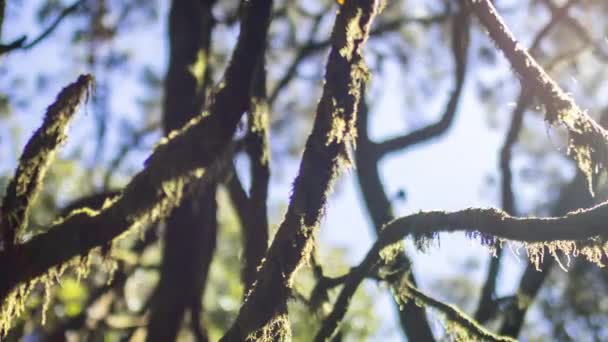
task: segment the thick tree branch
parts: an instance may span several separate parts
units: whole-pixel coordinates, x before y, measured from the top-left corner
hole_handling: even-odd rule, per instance
[[[166,221],[165,239],[160,277],[154,298],[151,302],[147,341],[171,341],[177,338],[185,312],[190,311],[192,331],[198,341],[207,341],[206,330],[201,324],[202,301],[209,271],[216,245],[218,225],[217,218],[217,182],[210,182],[201,188],[196,184],[188,185],[192,190],[172,212]],[[165,93],[163,107],[163,122],[165,134],[179,127],[202,111],[205,104],[207,89],[211,78],[209,70],[210,64],[212,30],[215,22],[211,12],[216,0],[193,1],[185,0],[173,0],[169,18],[170,57],[168,71],[165,84]],[[217,143],[209,136],[202,143],[205,147]],[[248,97],[244,96],[233,100],[246,103]],[[214,113],[222,119],[223,113]],[[262,56],[264,48],[257,52]],[[261,59],[258,55],[253,59]]]
[[[28,212],[38,193],[47,170],[55,155],[58,148],[67,138],[67,127],[83,99],[87,98],[93,85],[93,78],[89,75],[81,75],[77,81],[69,85],[59,93],[55,102],[48,108],[41,126],[32,136],[26,145],[19,161],[15,175],[9,184],[2,202],[0,224],[0,229],[4,250],[10,251],[17,242],[18,234],[26,227]]]
[[[325,321],[319,334],[323,336],[331,336],[344,316],[350,301],[359,285],[380,261],[380,252],[386,247],[399,241],[405,236],[433,236],[441,232],[449,232],[464,231],[473,236],[492,236],[496,239],[505,239],[533,243],[563,242],[550,245],[550,253],[555,256],[558,248],[570,253],[579,253],[594,261],[597,255],[593,255],[594,250],[584,249],[577,251],[575,241],[583,240],[598,236],[608,237],[608,231],[604,225],[608,217],[608,203],[604,203],[588,209],[580,209],[561,217],[549,217],[545,218],[531,217],[514,217],[499,209],[491,208],[486,209],[478,208],[472,208],[454,212],[444,212],[440,211],[422,212],[397,219],[386,225],[383,231],[362,262],[351,273],[335,304],[332,312]],[[535,251],[530,249],[531,257],[538,264],[544,254],[543,245]],[[490,241],[484,243],[496,243],[496,240]]]
[[[295,180],[293,194],[284,220],[280,226],[272,244],[266,254],[265,260],[257,274],[256,281],[239,312],[236,320],[221,341],[243,341],[254,334],[264,335],[270,332],[281,334],[286,333],[284,310],[289,294],[291,281],[296,271],[308,257],[313,243],[313,236],[318,227],[331,186],[344,164],[349,162],[348,145],[353,142],[355,130],[356,110],[359,99],[359,89],[367,74],[362,57],[362,48],[368,36],[370,25],[375,14],[377,5],[375,1],[353,0],[344,3],[339,10],[332,35],[332,47],[326,70],[326,80],[312,132],[308,138],[300,166],[299,174]]]
[[[512,149],[518,137],[522,127],[524,111],[532,99],[531,92],[523,86],[520,95],[512,114],[512,120],[503,147],[501,148],[499,166],[502,174],[501,185],[501,195],[502,209],[506,212],[512,215],[516,215],[515,200],[512,185],[512,173],[510,165],[512,153]],[[503,253],[503,248],[498,248],[495,256],[490,258],[490,263],[487,276],[483,286],[477,310],[474,318],[482,324],[496,315],[498,308],[498,303],[494,297],[497,279],[500,269],[500,264]],[[546,38],[552,29],[565,20],[567,16],[568,10],[579,0],[570,0],[565,5],[554,11],[550,21],[536,35],[529,50],[531,56],[536,56],[539,51],[541,42]]]
[[[569,135],[569,153],[587,177],[589,188],[592,193],[600,169],[608,164],[608,149],[606,144],[608,133],[585,112],[581,110],[570,96],[566,93],[552,80],[535,60],[516,40],[489,0],[467,0],[468,4],[476,14],[492,39],[508,60],[515,71],[521,79],[523,86],[531,90],[540,100],[544,104],[546,111],[545,119],[551,124],[561,123],[567,128]]]
[[[215,164],[227,151],[238,123],[247,106],[247,95],[257,60],[251,57],[262,52],[261,42],[265,41],[271,5],[271,0],[260,0],[247,2],[241,33],[231,61],[224,75],[223,84],[214,96],[214,100],[208,108],[209,116],[200,115],[189,121],[182,129],[173,132],[159,144],[147,161],[144,169],[135,176],[122,192],[120,197],[100,211],[79,211],[51,227],[48,232],[37,236],[24,244],[16,246],[13,251],[0,253],[0,297],[3,302],[1,321],[6,322],[17,313],[5,299],[17,285],[27,283],[46,273],[50,268],[59,267],[75,257],[86,254],[92,249],[103,245],[134,227],[139,227],[164,217],[181,201],[183,185],[189,181],[192,176],[197,177],[204,173],[204,178],[217,177],[213,169],[207,168]],[[210,146],[202,142],[211,138],[215,143]]]
[[[245,263],[243,271],[243,278],[246,291],[250,289],[255,279],[255,274],[261,262],[268,247],[269,229],[267,211],[267,199],[270,173],[269,122],[269,106],[266,94],[266,76],[265,63],[262,59],[257,71],[252,84],[247,136],[246,141],[246,150],[250,160],[251,185],[249,198],[248,220],[243,223],[245,245],[244,250]]]

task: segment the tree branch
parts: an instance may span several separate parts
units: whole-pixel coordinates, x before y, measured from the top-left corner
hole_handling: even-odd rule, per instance
[[[381,260],[380,252],[386,247],[399,241],[406,236],[434,236],[440,232],[449,232],[464,231],[473,236],[493,236],[495,239],[482,241],[487,244],[495,244],[500,238],[531,243],[541,243],[529,248],[530,257],[538,266],[544,254],[544,245],[548,244],[550,253],[555,257],[558,249],[571,254],[582,254],[592,261],[597,262],[597,251],[591,247],[584,247],[578,252],[575,241],[583,240],[598,236],[608,237],[608,232],[604,224],[608,218],[608,202],[588,209],[580,209],[561,217],[540,218],[536,217],[514,217],[499,209],[491,208],[472,208],[454,212],[432,211],[419,213],[397,219],[386,225],[383,231],[362,262],[353,269],[336,302],[333,310],[324,323],[319,335],[324,336],[331,336],[344,316],[350,301],[359,285],[371,271]]]
[[[0,224],[0,235],[4,244],[3,249],[10,252],[18,241],[19,235],[26,226],[28,212],[38,193],[47,170],[55,155],[56,150],[67,138],[67,127],[83,99],[87,98],[93,85],[93,78],[89,75],[81,75],[77,81],[67,86],[59,93],[56,100],[47,110],[42,125],[32,136],[25,147],[17,167],[15,175],[9,184],[2,202]]]
[[[379,163],[379,156],[373,148],[373,143],[369,138],[368,124],[369,118],[369,110],[363,95],[359,107],[357,125],[358,125],[357,150],[355,151],[357,176],[364,203],[370,216],[376,234],[380,234],[383,225],[395,218],[393,212],[392,205],[386,193],[380,176]],[[433,341],[434,337],[430,326],[427,320],[424,310],[413,303],[406,303],[402,305],[395,300],[395,306],[401,327],[408,340],[417,341]],[[411,269],[411,262],[404,251],[397,256],[392,264],[393,267],[403,266],[407,269]],[[409,281],[416,284],[413,272],[408,272]],[[363,94],[365,89],[361,89]]]
[[[353,142],[356,122],[356,110],[360,95],[359,89],[367,74],[362,57],[362,48],[368,36],[370,25],[375,14],[377,5],[376,1],[353,0],[344,3],[339,10],[332,35],[332,48],[326,70],[326,80],[312,131],[307,141],[287,213],[266,255],[265,260],[257,274],[256,281],[239,312],[236,321],[221,340],[226,341],[241,341],[254,336],[260,337],[272,332],[276,338],[288,331],[285,320],[285,307],[289,295],[291,280],[297,270],[309,256],[313,240],[313,236],[318,227],[331,186],[343,165],[349,162],[348,145]]]
[[[480,324],[453,305],[446,304],[427,295],[408,283],[404,283],[400,297],[416,301],[422,305],[434,308],[443,314],[450,325],[456,323],[458,327],[455,332],[460,337],[460,329],[464,329],[463,340],[468,339],[486,341],[515,342],[515,339],[505,336],[497,335],[486,329]]]
[[[531,98],[528,92],[523,88],[516,105],[513,111],[511,124],[508,131],[506,138],[500,153],[500,167],[502,176],[501,183],[501,200],[503,210],[511,215],[515,214],[515,200],[512,185],[512,172],[510,167],[512,151],[512,148],[516,141],[522,126],[524,112]],[[494,297],[497,279],[500,269],[500,263],[503,253],[503,248],[498,248],[495,256],[490,256],[490,264],[488,270],[487,276],[482,289],[475,317],[478,322],[483,323],[492,318],[497,311],[497,303]]]
[[[59,25],[66,17],[77,10],[86,0],[78,0],[71,5],[63,9],[57,18],[53,21],[49,27],[42,32],[39,36],[30,42],[26,44],[27,37],[23,36],[8,44],[4,45],[5,44],[0,45],[0,56],[7,53],[17,49],[22,49],[27,50],[32,48],[39,43],[48,37]],[[0,27],[2,22],[0,21]]]
[[[569,95],[564,92],[546,73],[530,54],[517,42],[512,34],[489,0],[467,0],[468,4],[476,14],[492,39],[503,52],[525,87],[531,90],[545,106],[546,111],[545,120],[551,124],[561,123],[567,128],[569,135],[569,153],[577,163],[582,172],[586,175],[591,194],[600,169],[608,164],[608,150],[606,144],[608,133],[585,112],[580,109]]]
[[[437,122],[402,136],[393,138],[377,144],[375,146],[376,153],[381,157],[391,152],[402,151],[421,142],[430,140],[442,134],[450,127],[455,115],[464,84],[467,64],[467,57],[469,42],[469,29],[470,19],[467,10],[461,10],[454,18],[452,26],[452,52],[454,60],[454,70],[455,86],[446,105],[445,109],[440,120]]]
[[[287,69],[285,73],[271,92],[269,98],[269,103],[273,104],[281,91],[297,76],[297,69],[303,60],[323,50],[331,45],[331,40],[329,39],[322,41],[313,41],[314,36],[312,33],[309,40],[305,45],[301,47],[293,61]],[[409,23],[418,23],[424,25],[428,25],[439,22],[445,21],[450,16],[446,12],[432,16],[426,17],[402,17],[384,22],[380,23],[370,31],[370,36],[378,36],[396,30],[402,26]]]
[[[10,322],[10,318],[20,313],[14,306],[14,301],[6,299],[10,292],[13,299],[19,296],[16,292],[11,292],[17,285],[35,282],[51,268],[60,267],[76,256],[87,254],[91,249],[105,244],[131,228],[139,227],[164,217],[181,201],[183,186],[193,177],[199,177],[204,173],[204,179],[213,179],[218,171],[208,167],[215,165],[229,149],[230,142],[242,115],[247,107],[248,90],[257,61],[254,57],[262,51],[261,42],[265,41],[271,5],[271,0],[248,1],[242,24],[242,30],[230,63],[224,75],[223,84],[214,95],[214,100],[208,108],[209,116],[200,115],[189,121],[182,129],[173,132],[159,144],[152,155],[147,159],[145,168],[137,174],[125,188],[120,197],[100,211],[82,210],[55,224],[46,233],[36,236],[26,243],[18,246],[11,252],[0,253],[0,297],[3,301],[0,323]],[[213,145],[202,143],[208,139],[215,141]],[[0,324],[0,330],[5,326]]]
[[[216,198],[217,182],[210,182],[202,188],[196,189],[197,184],[191,184],[187,187],[193,188],[178,207],[174,208],[166,221],[160,277],[155,292],[154,300],[150,302],[150,318],[148,324],[147,341],[174,341],[178,335],[186,310],[190,311],[192,331],[199,341],[208,340],[199,319],[202,308],[201,303],[211,262],[215,251],[217,236],[217,203]],[[164,89],[165,94],[163,104],[163,133],[168,134],[174,129],[181,127],[204,109],[207,88],[210,77],[208,60],[211,53],[211,37],[214,25],[212,10],[216,0],[189,1],[173,0],[169,16],[170,59]],[[208,137],[201,144],[210,145],[216,143]],[[235,101],[245,101],[241,98]]]
[[[251,185],[249,199],[248,221],[243,222],[245,242],[244,250],[245,264],[243,272],[243,278],[246,292],[250,289],[254,281],[257,268],[260,264],[268,247],[269,233],[269,228],[267,212],[267,200],[270,172],[270,168],[269,127],[269,106],[266,91],[266,76],[265,63],[262,59],[257,71],[252,84],[247,136],[246,141],[246,150],[250,160]]]
[[[517,102],[512,114],[512,120],[504,143],[500,153],[500,160],[499,164],[502,176],[501,183],[502,208],[506,212],[512,215],[516,214],[515,201],[512,186],[512,174],[510,166],[512,153],[512,148],[518,137],[522,127],[524,113],[532,98],[529,90],[523,86]],[[483,323],[495,316],[498,309],[498,303],[494,297],[496,285],[496,281],[500,270],[500,264],[503,254],[503,248],[498,248],[495,256],[490,256],[490,263],[486,279],[483,286],[479,302],[475,316],[476,320]],[[578,0],[570,0],[565,5],[554,11],[550,21],[536,35],[529,50],[532,57],[538,54],[541,42],[547,37],[550,31],[567,17],[568,11]]]

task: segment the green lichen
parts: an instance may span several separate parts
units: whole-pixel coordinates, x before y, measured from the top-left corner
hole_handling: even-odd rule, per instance
[[[188,67],[190,73],[192,74],[196,81],[196,88],[200,90],[203,86],[205,81],[207,65],[207,53],[205,49],[200,49],[197,54],[197,58],[195,62]]]
[[[350,19],[346,25],[346,45],[339,50],[340,55],[346,59],[347,61],[351,61],[357,47],[355,44],[365,38],[365,33],[360,26],[360,22],[363,12],[361,8],[357,8],[357,13],[354,17]]]
[[[334,110],[332,111],[331,116],[332,121],[330,129],[327,135],[326,146],[327,146],[333,143],[341,143],[346,140],[348,136],[347,129],[347,125],[344,114],[345,112],[344,108],[338,107],[338,103],[336,99],[332,97],[332,106]]]
[[[289,319],[286,313],[275,317],[263,327],[251,333],[246,337],[246,341],[266,342],[277,341],[290,341],[292,336],[291,331]]]
[[[42,186],[43,179],[50,164],[54,158],[57,150],[66,140],[68,125],[81,103],[88,100],[93,84],[93,78],[89,75],[82,75],[73,83],[64,88],[58,95],[54,103],[48,107],[42,124],[29,140],[24,149],[19,161],[15,175],[7,187],[6,195],[2,200],[0,230],[6,248],[12,248],[13,244],[19,242],[27,224],[28,212]]]
[[[573,158],[585,176],[590,193],[594,196],[594,190],[597,185],[600,173],[608,164],[608,133],[600,126],[592,120],[586,112],[581,110],[573,103],[571,99],[567,98],[566,100],[561,100],[552,105],[547,106],[547,121],[552,124],[559,123],[563,124],[567,129],[569,134],[567,154]]]
[[[267,101],[265,99],[257,97],[253,97],[251,101],[251,112],[250,121],[251,119],[250,127],[251,133],[256,134],[260,136],[264,139],[268,139],[266,136],[269,130],[269,119],[268,114],[269,110]],[[268,165],[270,161],[270,152],[268,148],[262,148],[262,154],[260,157],[260,163],[263,165]]]

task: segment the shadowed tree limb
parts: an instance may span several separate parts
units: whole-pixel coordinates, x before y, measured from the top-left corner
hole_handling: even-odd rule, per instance
[[[297,53],[295,58],[270,94],[269,99],[269,103],[274,103],[280,93],[297,75],[297,70],[302,61],[311,56],[322,51],[331,45],[331,40],[329,39],[322,41],[314,41],[314,28],[308,41]],[[447,13],[443,13],[427,17],[402,17],[385,21],[379,24],[370,31],[370,36],[379,36],[386,33],[394,31],[409,23],[418,23],[424,25],[428,25],[444,21],[451,16]]]
[[[20,159],[14,176],[8,186],[2,202],[0,222],[0,233],[5,251],[11,251],[17,242],[19,235],[26,226],[28,212],[37,195],[40,190],[43,179],[49,166],[53,159],[58,148],[67,138],[67,127],[82,101],[88,97],[93,84],[93,78],[89,75],[81,75],[77,81],[67,86],[59,93],[55,102],[48,108],[41,126],[32,136],[26,145]]]
[[[512,148],[516,141],[522,126],[524,112],[532,99],[531,92],[523,86],[520,95],[512,114],[512,120],[504,143],[500,153],[500,160],[499,164],[502,176],[501,183],[501,195],[502,209],[506,212],[512,215],[516,214],[514,194],[512,187],[512,174],[510,166],[512,152]],[[496,283],[500,268],[500,264],[503,253],[503,248],[498,248],[495,256],[490,258],[490,263],[475,316],[476,321],[483,323],[492,318],[497,314],[498,304],[495,297]],[[568,10],[579,0],[570,0],[558,9],[555,10],[549,22],[536,35],[530,47],[529,51],[531,56],[536,56],[539,52],[540,45],[544,38],[546,38],[552,29],[565,20],[568,15]]]
[[[332,335],[345,314],[351,299],[359,285],[381,261],[381,252],[384,248],[397,242],[407,236],[421,237],[428,236],[435,236],[437,233],[463,231],[473,236],[490,236],[494,237],[492,241],[486,240],[481,242],[493,244],[497,243],[497,239],[505,239],[531,243],[538,243],[563,242],[550,248],[550,252],[554,258],[558,248],[577,254],[575,242],[599,236],[608,237],[608,231],[604,225],[608,217],[608,203],[604,203],[588,209],[579,209],[564,216],[543,218],[533,217],[514,217],[499,209],[493,208],[472,208],[454,212],[445,212],[439,211],[421,212],[397,219],[387,224],[377,240],[361,263],[352,270],[344,286],[337,299],[332,312],[325,321],[319,335],[328,337]],[[538,249],[536,254],[531,256],[538,266],[544,252]],[[598,261],[592,256],[593,250],[582,250],[578,253],[585,255],[589,260]]]
[[[200,115],[190,121],[181,129],[162,141],[147,160],[145,168],[137,174],[125,188],[119,198],[108,204],[100,211],[82,210],[55,224],[46,233],[36,236],[27,242],[17,246],[13,251],[0,253],[0,297],[3,303],[0,320],[5,323],[10,322],[10,318],[19,314],[7,299],[7,295],[18,296],[17,292],[10,292],[18,285],[26,285],[36,281],[50,269],[64,265],[75,257],[88,254],[91,249],[101,246],[134,227],[140,227],[164,217],[181,201],[183,185],[193,178],[217,178],[217,166],[211,168],[229,152],[229,146],[238,123],[247,106],[249,88],[257,61],[251,56],[262,54],[261,41],[265,41],[271,5],[271,0],[260,0],[247,3],[241,31],[232,59],[225,72],[223,86],[217,90],[208,108],[209,116]],[[215,143],[211,146],[201,142],[211,137]],[[61,250],[55,247],[61,245]]]
[[[516,340],[510,337],[497,335],[486,329],[479,323],[470,317],[453,305],[446,304],[431,297],[422,292],[410,284],[406,282],[402,285],[402,293],[399,295],[406,300],[410,300],[415,301],[427,307],[434,308],[445,316],[446,321],[452,324],[456,323],[459,328],[465,330],[463,336],[458,336],[467,339],[471,338],[483,341],[510,342],[515,342]],[[460,334],[460,330],[455,333]]]
[[[30,42],[26,42],[27,37],[23,36],[8,44],[0,44],[0,56],[17,49],[22,49],[27,50],[32,48],[52,34],[52,33],[65,18],[77,10],[86,0],[78,0],[71,5],[63,9],[59,15],[40,35]],[[4,17],[4,8],[5,0],[0,0],[0,7],[2,7],[2,12],[0,20],[0,31]]]
[[[467,10],[461,10],[454,18],[452,28],[452,35],[451,48],[454,59],[455,86],[453,90],[440,120],[435,123],[414,131],[403,136],[393,138],[379,143],[374,146],[375,152],[380,158],[389,153],[394,152],[401,152],[410,147],[418,144],[423,141],[427,141],[444,133],[450,126],[457,112],[457,108],[464,84],[467,62],[467,57],[469,41],[469,28],[470,18]]]
[[[489,0],[466,0],[468,4],[477,16],[498,48],[502,51],[514,70],[520,78],[523,86],[531,90],[538,99],[544,104],[546,111],[545,120],[551,124],[563,124],[569,132],[569,154],[576,162],[581,171],[586,175],[590,192],[593,193],[593,188],[597,182],[599,170],[608,164],[608,148],[606,144],[608,133],[599,125],[584,111],[579,108],[571,97],[561,89],[557,83],[551,79],[526,49],[519,44],[494,7]]]
[[[526,313],[534,301],[541,287],[555,264],[554,258],[545,258],[539,266],[531,264],[527,266],[521,279],[515,297],[515,302],[508,306],[504,313],[504,319],[500,330],[501,334],[514,337],[518,336],[525,320]],[[571,183],[566,186],[562,191],[559,199],[553,211],[554,215],[561,215],[576,208],[588,206],[593,203],[593,199],[589,193],[585,189],[585,179],[583,174],[579,172]]]
[[[502,176],[501,183],[501,195],[502,209],[509,214],[515,214],[515,200],[512,185],[512,172],[510,166],[512,152],[512,148],[517,139],[522,126],[524,113],[531,98],[528,91],[522,90],[517,103],[513,111],[511,124],[508,131],[506,138],[500,153],[500,167]],[[503,248],[498,247],[495,256],[490,256],[490,263],[475,315],[475,320],[482,323],[494,317],[497,312],[498,306],[495,296],[497,278],[500,270],[500,264],[503,253]]]
[[[357,126],[358,130],[356,157],[356,166],[357,176],[362,196],[376,233],[379,234],[384,224],[394,219],[392,205],[385,191],[380,177],[379,162],[379,157],[372,148],[373,144],[369,139],[368,132],[369,113],[366,101],[362,98],[359,106]],[[409,340],[418,341],[433,341],[434,338],[426,317],[424,309],[412,303],[399,304],[395,301],[395,306],[403,332]],[[404,251],[403,252],[398,254],[394,264],[404,266],[406,270],[411,268],[411,262]],[[408,280],[416,284],[414,276],[410,271]]]
[[[358,148],[356,152],[357,174],[363,197],[377,234],[379,234],[384,224],[394,219],[391,204],[385,192],[379,173],[379,161],[386,153],[400,151],[416,144],[424,142],[445,132],[452,122],[455,115],[464,84],[467,62],[467,50],[469,37],[469,19],[466,11],[460,11],[453,19],[452,51],[454,59],[454,69],[455,85],[440,121],[404,136],[392,139],[379,144],[372,143],[368,135],[368,110],[366,104],[362,100],[359,112],[360,116],[358,123]],[[423,309],[412,303],[407,303],[403,306],[396,302],[401,325],[409,340],[418,341],[429,341],[434,339]],[[395,261],[395,267],[405,266],[405,269],[410,269],[411,262],[404,253],[400,253]],[[410,271],[408,280],[415,285],[415,280]]]
[[[326,69],[325,83],[312,131],[307,141],[287,212],[257,274],[255,284],[245,300],[234,323],[221,340],[226,341],[241,341],[253,337],[279,339],[289,333],[286,318],[285,306],[289,297],[292,279],[298,269],[309,256],[316,231],[326,203],[330,188],[344,164],[349,162],[348,149],[354,138],[356,118],[356,110],[360,95],[359,91],[361,84],[368,75],[362,57],[362,48],[368,36],[371,23],[377,8],[376,1],[353,0],[346,2],[340,7],[331,37],[332,47]]]
[[[248,133],[246,139],[246,151],[250,160],[251,188],[250,187],[248,216],[244,224],[244,253],[245,263],[243,271],[243,279],[246,292],[250,289],[254,281],[257,268],[260,264],[268,247],[269,229],[267,211],[267,201],[270,172],[269,123],[269,106],[266,93],[266,71],[264,59],[262,59],[252,83],[251,96],[248,120]]]
[[[226,187],[232,203],[241,222],[241,224],[245,224],[247,220],[249,208],[249,197],[243,185],[238,176],[238,174],[234,164],[232,164],[230,169],[228,178],[225,182]]]
[[[166,222],[160,278],[150,308],[150,317],[147,337],[147,341],[172,341],[176,338],[187,310],[190,313],[192,331],[197,341],[207,341],[206,330],[201,325],[200,316],[202,309],[202,299],[212,258],[215,250],[218,224],[217,219],[216,182],[210,182],[202,188],[196,184],[187,185],[191,189],[179,206],[173,209]],[[164,89],[165,93],[163,105],[163,123],[165,135],[180,127],[204,110],[205,96],[210,83],[209,58],[211,51],[211,36],[215,21],[211,12],[216,0],[193,1],[183,0],[173,0],[169,18],[170,60]],[[206,138],[202,143],[212,145],[218,142]]]

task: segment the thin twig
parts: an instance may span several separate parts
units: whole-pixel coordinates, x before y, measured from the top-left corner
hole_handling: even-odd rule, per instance
[[[35,39],[30,42],[26,43],[27,37],[23,36],[12,42],[8,44],[4,45],[0,45],[0,55],[7,53],[13,50],[19,49],[28,50],[32,48],[52,34],[55,30],[66,17],[76,11],[86,0],[78,0],[71,5],[63,9],[57,18],[41,33]]]

